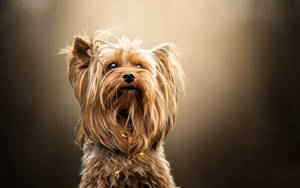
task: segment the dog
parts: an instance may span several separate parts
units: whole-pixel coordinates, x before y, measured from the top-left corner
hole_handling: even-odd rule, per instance
[[[69,79],[81,108],[80,116],[76,127],[77,137],[76,142],[83,151],[80,188],[176,188],[175,184],[170,172],[169,162],[165,159],[163,144],[170,128],[174,126],[177,108],[177,95],[183,88],[183,72],[173,46],[169,44],[161,44],[149,50],[142,49],[142,41],[137,39],[131,40],[125,37],[117,37],[107,32],[100,31],[84,37],[74,36],[72,47],[61,50],[60,54],[65,54],[67,58],[67,71]]]

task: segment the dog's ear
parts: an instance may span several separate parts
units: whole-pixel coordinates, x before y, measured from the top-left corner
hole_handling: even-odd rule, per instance
[[[169,44],[161,44],[153,49],[153,53],[155,56],[159,61],[158,62],[157,69],[164,77],[169,83],[175,84],[176,78],[181,75],[177,75],[182,71],[178,61],[177,55],[175,51],[175,47],[173,45]]]
[[[74,36],[73,40],[72,51],[73,58],[77,58],[80,62],[81,60],[81,67],[79,68],[86,68],[88,65],[91,57],[90,56],[90,51],[91,46],[90,46],[89,42],[82,38],[78,36]]]
[[[88,69],[87,69],[90,63],[90,61],[92,53],[91,47],[91,43],[81,37],[75,36],[73,39],[73,43],[71,47],[60,50],[59,54],[64,54],[66,55],[67,63],[67,71],[69,78],[70,81],[74,89],[76,97],[80,100],[83,95],[84,97],[84,93],[86,89],[86,82]]]
[[[173,96],[176,96],[179,90],[179,89],[181,85],[182,91],[184,87],[184,81],[183,77],[184,77],[183,71],[178,59],[177,53],[174,46],[170,44],[161,44],[153,49],[152,52],[157,60],[157,64],[156,68],[157,74],[157,78],[162,88],[163,93],[167,97],[172,97],[167,99],[172,99]]]
[[[157,64],[156,66],[157,80],[160,85],[160,89],[163,95],[165,103],[166,115],[167,119],[166,120],[165,132],[157,138],[157,144],[159,144],[166,136],[168,132],[169,128],[173,126],[175,120],[177,108],[177,97],[180,84],[183,88],[184,84],[183,79],[183,72],[180,64],[179,63],[177,55],[175,51],[175,47],[170,44],[162,44],[152,49],[152,52],[156,60]]]
[[[67,59],[67,69],[69,76],[73,77],[74,76],[81,70],[87,68],[89,64],[91,57],[92,54],[91,45],[88,41],[78,36],[74,36],[72,46],[64,49],[59,50],[59,54],[65,54]]]

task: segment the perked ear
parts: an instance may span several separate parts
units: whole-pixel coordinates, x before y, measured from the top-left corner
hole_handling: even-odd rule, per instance
[[[74,89],[76,97],[80,100],[82,96],[83,96],[86,89],[85,83],[86,81],[86,76],[88,71],[87,67],[88,68],[92,54],[91,43],[84,39],[78,36],[74,36],[73,41],[73,43],[71,47],[60,50],[59,54],[64,54],[66,55],[67,65],[67,71],[69,78],[70,81]]]
[[[177,94],[177,90],[179,85],[184,86],[183,77],[183,72],[176,53],[175,51],[175,47],[173,45],[169,44],[161,44],[156,47],[152,50],[154,55],[159,61],[157,65],[157,72],[163,75],[165,80],[162,80],[164,84],[168,83],[171,88],[167,88],[172,90],[171,94],[172,93]]]
[[[90,56],[89,52],[91,47],[89,43],[89,42],[82,38],[78,36],[74,36],[73,40],[72,53],[73,57],[76,58],[82,62],[82,66],[87,66],[90,60]]]

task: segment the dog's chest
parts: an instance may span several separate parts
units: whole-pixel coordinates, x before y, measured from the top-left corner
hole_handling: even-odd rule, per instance
[[[165,167],[161,165],[162,160],[158,158],[155,153],[145,153],[132,156],[125,155],[120,153],[116,153],[102,148],[90,148],[92,149],[85,150],[85,152],[82,159],[83,163],[82,176],[82,182],[81,187],[99,187],[104,188],[108,187],[129,188],[148,188],[161,187],[160,185],[163,180],[162,171]]]

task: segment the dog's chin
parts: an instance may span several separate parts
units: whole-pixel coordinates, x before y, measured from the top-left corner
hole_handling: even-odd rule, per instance
[[[125,91],[134,91],[138,90],[138,88],[134,86],[132,86],[128,85],[130,86],[125,86],[120,88],[120,90]]]
[[[128,96],[138,98],[141,96],[141,90],[138,88],[134,86],[129,85],[127,86],[121,87],[118,91],[118,95],[120,98]]]

